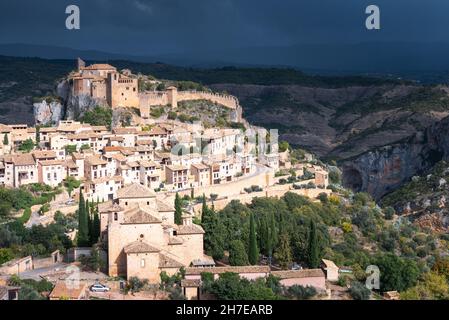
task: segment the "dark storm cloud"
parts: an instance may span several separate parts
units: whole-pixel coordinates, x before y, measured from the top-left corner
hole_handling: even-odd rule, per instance
[[[155,53],[232,48],[251,46],[289,45],[300,43],[309,43],[383,41],[447,41],[449,2],[440,0],[259,0],[73,0],[2,0],[0,4],[0,43],[27,43],[56,45],[142,55]],[[365,9],[368,4],[379,4],[382,17],[382,31],[368,32],[364,27]],[[69,31],[65,29],[65,7],[70,4],[77,4],[81,10],[81,31]]]

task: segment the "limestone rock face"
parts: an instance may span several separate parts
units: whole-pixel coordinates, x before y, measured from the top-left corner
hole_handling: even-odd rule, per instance
[[[430,169],[440,160],[449,160],[449,116],[440,122],[430,126],[422,132],[418,132],[413,136],[398,143],[367,152],[353,158],[347,160],[342,163],[343,175],[343,183],[356,191],[360,191],[369,192],[377,200],[389,192],[395,189],[405,182],[409,181],[413,176],[418,175]]]
[[[66,105],[66,119],[76,119],[80,117],[87,111],[92,110],[95,106],[104,104],[94,99],[87,95],[79,95],[77,96],[69,95]]]
[[[39,103],[34,103],[33,106],[35,122],[38,125],[42,125],[55,124],[62,119],[63,111],[63,105],[59,102],[54,101],[50,103],[44,100]]]

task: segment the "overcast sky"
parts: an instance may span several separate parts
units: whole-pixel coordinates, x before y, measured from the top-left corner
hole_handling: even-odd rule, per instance
[[[188,51],[262,46],[320,43],[349,43],[381,41],[434,42],[449,42],[449,1],[444,0],[241,0],[38,0],[0,0],[0,43],[24,43],[54,45],[137,55],[148,55],[164,53],[180,53]],[[81,12],[81,31],[70,31],[65,28],[65,7],[70,4],[79,5]],[[381,12],[381,31],[368,31],[365,27],[365,8],[371,4],[379,5]]]

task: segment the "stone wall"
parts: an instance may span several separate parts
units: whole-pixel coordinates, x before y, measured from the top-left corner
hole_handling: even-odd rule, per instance
[[[331,194],[331,190],[327,189],[322,189],[318,188],[314,189],[293,189],[291,185],[277,185],[270,187],[266,188],[264,191],[258,192],[247,193],[236,195],[229,197],[220,198],[214,201],[213,202],[214,207],[216,210],[220,210],[224,208],[233,200],[237,200],[244,204],[250,204],[254,198],[259,197],[277,197],[279,198],[283,196],[288,192],[291,192],[300,195],[315,199],[318,195],[322,193]],[[193,206],[194,214],[201,215],[202,204],[200,203]],[[208,201],[208,206],[212,206],[212,201]]]
[[[149,107],[154,106],[161,106],[170,105],[174,108],[176,108],[178,103],[182,101],[203,100],[207,100],[224,106],[232,110],[231,115],[231,121],[238,122],[242,122],[242,109],[237,98],[234,96],[204,91],[178,91],[173,88],[166,91],[147,92],[139,94],[141,114],[143,118],[149,118]]]

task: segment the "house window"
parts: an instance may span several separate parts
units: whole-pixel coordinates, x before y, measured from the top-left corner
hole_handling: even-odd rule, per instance
[[[141,268],[144,268],[145,266],[145,259],[141,259]]]
[[[150,203],[151,202],[147,201],[147,205],[150,205]]]
[[[114,213],[114,221],[117,221],[118,219],[118,214],[116,213]]]

